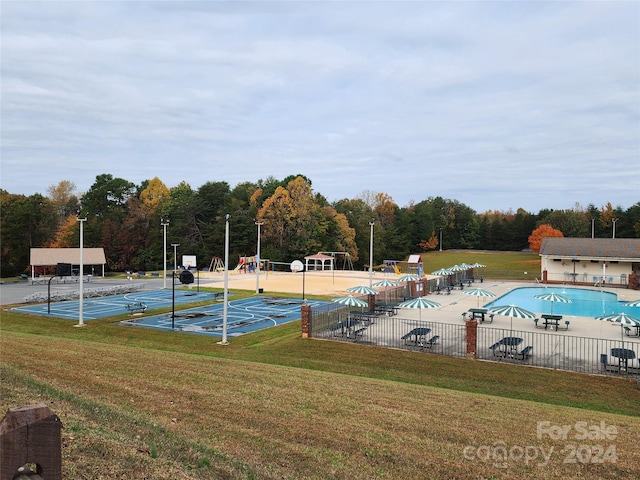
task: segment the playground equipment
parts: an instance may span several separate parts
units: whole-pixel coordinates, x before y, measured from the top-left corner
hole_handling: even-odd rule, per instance
[[[335,260],[338,255],[343,257],[342,270],[354,270],[353,264],[349,252],[317,252],[320,254],[333,256],[334,258]],[[337,268],[338,266],[337,260],[333,261]]]
[[[236,267],[232,271],[232,273],[237,273],[241,271],[244,273],[252,273],[255,271],[256,263],[256,256],[241,256]]]
[[[392,271],[397,275],[401,274],[401,272],[398,266],[399,261],[393,260],[384,260],[384,264],[382,268],[383,272],[385,273],[389,273]]]
[[[209,271],[212,272],[214,271],[219,272],[224,271],[225,268],[223,260],[219,257],[213,257],[210,263]]]

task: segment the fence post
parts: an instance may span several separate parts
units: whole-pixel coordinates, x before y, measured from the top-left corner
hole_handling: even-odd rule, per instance
[[[0,423],[0,464],[2,468],[0,475],[0,480],[12,480],[25,465],[35,465],[37,472],[32,472],[47,480],[62,480],[61,424],[60,420],[44,402],[20,407],[10,408]],[[29,473],[26,469],[23,473]]]
[[[311,314],[311,306],[307,304],[303,304],[301,307],[301,316],[302,334],[302,338],[310,338]]]
[[[465,321],[466,331],[466,354],[467,358],[477,359],[477,330],[478,322],[475,320]]]

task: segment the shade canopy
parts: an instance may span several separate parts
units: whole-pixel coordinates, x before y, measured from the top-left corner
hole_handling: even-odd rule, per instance
[[[495,294],[492,293],[483,289],[477,288],[471,288],[473,289],[468,289],[463,291],[464,294],[478,297],[478,300],[477,305],[479,306],[480,297],[490,298],[491,297],[495,297]]]
[[[350,292],[360,294],[376,295],[380,292],[370,287],[366,286],[355,286],[357,287],[353,287],[347,288],[347,291]]]
[[[369,306],[367,302],[360,299],[349,294],[348,296],[332,298],[332,302],[348,306],[357,307],[364,307]]]
[[[555,302],[566,303],[572,303],[572,300],[567,297],[565,297],[554,292],[549,292],[543,294],[535,295],[534,298],[542,300],[551,302],[551,312],[553,315],[553,306]]]
[[[373,286],[378,287],[388,287],[399,286],[399,282],[387,279],[383,279],[383,280],[373,283]]]
[[[406,274],[397,279],[399,282],[403,282],[416,281],[421,279],[421,277],[417,275],[413,274]]]
[[[626,301],[625,306],[629,306],[640,307],[640,300],[636,300],[634,301],[627,302]]]
[[[618,313],[614,314],[596,317],[597,320],[613,322],[618,323],[625,325],[640,326],[640,319],[631,316],[625,313]]]
[[[417,308],[421,309],[426,308],[437,308],[441,306],[439,303],[425,299],[424,297],[419,297],[419,298],[408,300],[400,303],[398,306],[402,308]]]
[[[437,308],[441,306],[439,303],[428,300],[423,297],[419,297],[414,299],[408,300],[400,303],[398,306],[402,308],[419,309],[420,311],[420,321],[421,319],[421,310],[426,309]]]
[[[511,319],[511,330],[513,323],[513,318],[535,318],[536,316],[534,313],[520,307],[513,305],[507,305],[505,306],[497,306],[489,309],[489,312],[496,315],[509,316]]]
[[[463,293],[468,295],[480,297],[495,297],[496,295],[490,292],[483,289],[477,288],[471,288],[473,289],[468,289],[463,291]]]
[[[596,317],[597,320],[618,323],[621,325],[621,334],[623,345],[624,343],[624,331],[623,329],[624,325],[640,326],[640,319],[631,316],[624,313],[619,313],[615,314],[607,315]]]
[[[446,276],[451,275],[454,273],[450,268],[442,268],[435,271],[431,272],[432,275],[442,276]]]

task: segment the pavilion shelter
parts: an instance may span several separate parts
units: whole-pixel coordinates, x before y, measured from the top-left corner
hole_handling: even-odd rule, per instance
[[[638,289],[638,278],[640,274],[640,239],[628,238],[556,238],[548,237],[543,239],[540,250],[542,283],[555,283],[609,286],[614,286]]]
[[[72,271],[79,271],[80,255],[80,248],[30,248],[30,257],[31,275],[32,279],[36,279],[36,267],[54,267],[59,263],[66,263],[72,265]],[[104,277],[106,260],[105,254],[103,248],[85,248],[83,250],[83,256],[84,272],[88,272],[86,266],[98,266],[102,268],[101,276]]]
[[[304,257],[305,261],[305,271],[314,270],[334,270],[334,257],[320,253]]]

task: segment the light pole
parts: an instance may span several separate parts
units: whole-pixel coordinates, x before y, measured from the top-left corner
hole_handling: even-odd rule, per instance
[[[439,251],[442,252],[442,227],[440,227],[440,236],[439,247]]]
[[[370,228],[370,255],[369,278],[369,287],[372,288],[373,270],[373,241],[374,225],[375,221],[372,217],[371,222],[369,222]]]
[[[256,220],[255,223],[257,226],[257,241],[256,264],[256,294],[259,294],[259,289],[260,267],[260,240],[261,226],[265,223]]]
[[[612,218],[612,222],[613,230],[612,238],[615,239],[616,225],[617,220],[618,222],[618,218]]]
[[[224,266],[224,294],[223,317],[223,331],[222,340],[217,344],[226,345],[229,343],[227,339],[227,329],[228,307],[228,279],[229,257],[229,221],[230,215],[226,213],[225,220],[225,255]]]
[[[593,240],[594,236],[594,229],[595,217],[591,217],[591,237]]]
[[[83,267],[83,245],[84,241],[83,234],[83,225],[87,218],[79,218],[79,211],[77,219],[80,223],[79,244],[79,306],[79,322],[76,326],[80,327],[84,326],[83,315],[83,276],[84,272]]]
[[[170,224],[168,219],[161,218],[161,224],[163,227],[164,232],[163,235],[163,255],[164,275],[164,279],[163,288],[166,289],[167,287],[166,283],[167,273],[167,267],[166,269],[167,261],[167,226]]]
[[[171,244],[174,249],[174,275],[177,268],[177,247],[181,244]]]

